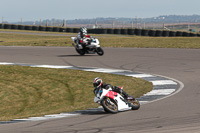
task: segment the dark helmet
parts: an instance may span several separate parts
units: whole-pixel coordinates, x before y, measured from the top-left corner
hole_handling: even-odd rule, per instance
[[[103,82],[101,78],[97,77],[96,77],[93,82],[93,86],[96,88],[98,88],[102,86]]]

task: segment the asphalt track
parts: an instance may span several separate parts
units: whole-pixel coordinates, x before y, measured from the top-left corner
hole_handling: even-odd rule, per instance
[[[79,56],[77,54],[73,48],[61,47],[6,47],[2,46],[0,49],[0,62],[7,62],[26,63],[37,64],[60,65],[81,66],[85,66],[105,68],[109,68],[129,70],[153,74],[162,75],[176,79],[184,83],[184,88],[178,93],[172,96],[159,101],[143,105],[141,107],[138,111],[129,111],[116,114],[110,114],[95,112],[91,113],[87,113],[83,115],[65,118],[47,120],[43,121],[26,122],[7,124],[0,124],[0,133],[31,133],[35,132],[44,133],[87,133],[94,132],[111,133],[118,132],[125,133],[129,132],[140,133],[150,133],[148,132],[157,133],[200,133],[200,84],[199,80],[200,70],[200,50],[194,49],[168,49],[124,48],[104,48],[105,52],[104,56],[93,55]]]

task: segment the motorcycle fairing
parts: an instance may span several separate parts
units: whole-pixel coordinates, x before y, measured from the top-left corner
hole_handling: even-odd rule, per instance
[[[130,110],[131,108],[126,101],[121,95],[116,92],[113,92],[111,88],[107,90],[104,89],[100,90],[99,90],[94,99],[94,102],[99,103],[100,103],[101,100],[106,97],[109,97],[113,99],[117,102],[118,110],[121,111]]]
[[[121,111],[129,110],[132,108],[130,107],[129,106],[125,99],[120,95],[117,96],[117,98],[116,96],[114,100],[117,101],[118,106],[118,110]]]
[[[113,99],[117,96],[117,92],[109,91],[105,96],[109,97]]]

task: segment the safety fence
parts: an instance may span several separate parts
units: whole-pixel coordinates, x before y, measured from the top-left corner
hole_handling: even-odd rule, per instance
[[[160,37],[200,37],[200,34],[198,33],[188,32],[182,31],[178,31],[160,30],[142,29],[131,29],[133,28],[127,29],[117,29],[107,28],[103,28],[101,29],[88,29],[88,33],[93,34],[115,34],[130,35],[143,36]],[[57,32],[63,32],[74,33],[78,33],[80,29],[78,28],[74,28],[58,27],[38,26],[24,25],[6,24],[0,24],[0,29],[5,29],[22,30],[27,30],[40,31]]]

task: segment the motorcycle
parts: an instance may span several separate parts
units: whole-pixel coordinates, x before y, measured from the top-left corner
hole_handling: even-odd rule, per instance
[[[79,44],[78,41],[77,37],[71,37],[71,38],[74,43],[71,44],[75,47],[75,48],[78,54],[79,53],[81,55],[89,54],[93,54],[97,53],[98,55],[102,56],[104,53],[103,49],[100,47],[99,43],[100,43],[98,39],[91,37],[92,38],[88,40],[87,38],[85,41],[88,42],[90,41],[90,44]]]
[[[138,110],[140,108],[140,104],[139,101],[134,98],[133,97],[128,99],[128,100],[126,99],[120,94],[116,92],[112,91],[112,88],[107,89],[101,88],[99,88],[94,92],[95,94],[94,102],[97,103],[99,103],[103,108],[105,112],[112,113],[116,113],[120,111],[133,110]]]

